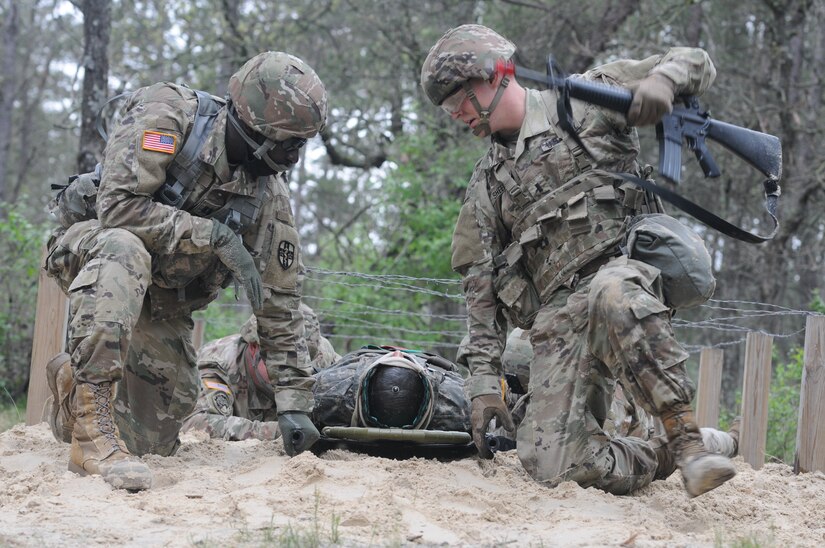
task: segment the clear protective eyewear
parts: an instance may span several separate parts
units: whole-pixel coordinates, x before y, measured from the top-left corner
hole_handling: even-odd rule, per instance
[[[440,105],[441,108],[450,115],[456,113],[467,98],[467,91],[461,86],[459,86],[444,99]]]

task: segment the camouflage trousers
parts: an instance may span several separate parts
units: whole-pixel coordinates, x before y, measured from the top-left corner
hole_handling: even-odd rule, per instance
[[[580,280],[574,289],[563,288],[555,292],[536,317],[530,334],[534,355],[530,381],[531,399],[517,434],[518,455],[525,468],[534,478],[553,486],[569,480],[616,494],[626,494],[651,482],[657,467],[656,455],[646,440],[634,437],[612,437],[604,429],[609,415],[616,379],[620,379],[637,404],[655,417],[672,405],[691,402],[695,390],[685,372],[684,363],[688,355],[675,340],[670,323],[670,311],[662,302],[659,271],[648,265],[621,257],[605,265],[594,275]]]
[[[46,267],[68,294],[70,301],[68,343],[75,383],[118,382],[113,408],[122,439],[133,454],[140,455],[151,453],[170,456],[177,449],[179,433],[183,419],[193,411],[199,394],[199,383],[192,340],[193,321],[189,315],[166,320],[152,320],[148,303],[144,306],[152,272],[151,256],[137,236],[123,229],[103,229],[95,220],[75,226],[55,241],[50,242],[50,253]]]

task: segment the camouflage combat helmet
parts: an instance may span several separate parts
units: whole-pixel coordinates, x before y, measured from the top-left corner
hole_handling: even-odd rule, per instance
[[[228,89],[230,98],[239,119],[251,129],[273,141],[285,141],[291,137],[304,138],[312,137],[324,128],[327,115],[327,94],[323,84],[315,72],[305,63],[296,57],[282,52],[264,52],[247,61],[230,79]]]
[[[444,99],[456,91],[463,83],[475,78],[488,79],[492,76],[496,61],[500,59],[510,60],[516,49],[514,44],[491,29],[481,25],[469,24],[448,30],[430,50],[422,67],[420,80],[422,88],[431,102],[436,105],[441,105]]]
[[[506,345],[501,355],[501,361],[505,374],[516,378],[522,389],[521,393],[526,393],[529,388],[530,368],[534,353],[529,338],[529,332],[519,328],[514,328],[507,338]]]

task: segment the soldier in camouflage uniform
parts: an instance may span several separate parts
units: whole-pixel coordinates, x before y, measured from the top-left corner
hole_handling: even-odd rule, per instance
[[[464,394],[464,383],[454,364],[434,354],[391,347],[367,346],[342,357],[336,354],[327,340],[320,336],[317,353],[310,352],[315,372],[313,422],[320,428],[326,426],[406,427],[423,429],[470,431],[469,414],[469,401]],[[205,345],[199,353],[198,364],[202,382],[201,393],[195,413],[184,422],[184,430],[195,429],[206,431],[213,437],[231,440],[254,438],[261,439],[276,439],[279,435],[278,424],[274,421],[276,410],[256,342],[253,317],[244,325],[240,334],[223,338]],[[380,394],[380,407],[369,389],[382,383],[380,372],[382,368],[398,373],[401,367],[409,377],[403,375],[396,387]],[[392,410],[392,419],[402,418],[397,424],[382,423],[382,414],[374,412],[376,407]],[[413,380],[413,390],[406,390],[408,377]]]
[[[253,438],[265,440],[273,440],[279,437],[277,410],[272,387],[261,353],[256,319],[253,314],[243,325],[239,334],[227,336],[204,345],[198,352],[197,365],[201,383],[200,394],[194,413],[184,421],[182,430],[196,429],[208,432],[211,437],[233,441]],[[302,303],[301,308],[304,318],[307,345],[312,369],[316,371],[323,369],[340,359],[327,339],[321,336],[317,318],[313,310]]]
[[[151,453],[170,456],[177,449],[180,424],[195,408],[199,385],[192,340],[192,312],[204,307],[234,280],[244,286],[258,320],[258,335],[279,414],[281,432],[301,430],[307,443],[302,447],[284,446],[290,455],[311,445],[319,436],[311,421],[313,380],[303,337],[303,318],[299,309],[303,272],[298,237],[290,207],[286,171],[297,162],[300,147],[325,126],[328,96],[317,74],[301,60],[283,52],[265,52],[249,60],[230,80],[226,101],[166,81],[132,92],[104,151],[95,203],[90,189],[64,193],[55,205],[55,213],[64,225],[51,238],[45,267],[70,297],[69,351],[74,383],[50,378],[56,408],[66,408],[74,419],[69,469],[82,474],[99,474],[114,487],[137,490],[151,486],[151,470],[136,455]],[[182,164],[175,161],[195,130],[201,131],[198,155]],[[178,193],[175,185],[189,173],[191,185]],[[181,197],[179,203],[167,206],[169,190]],[[200,115],[203,105],[214,105],[209,117]],[[69,197],[79,195],[80,208]]]
[[[665,301],[659,269],[621,255],[620,246],[630,219],[639,214],[660,211],[661,203],[612,174],[619,171],[645,177],[645,170],[638,164],[639,142],[634,126],[652,125],[671,109],[675,95],[701,95],[715,79],[715,68],[704,50],[678,47],[640,61],[622,60],[599,66],[577,77],[633,89],[633,103],[626,116],[583,102],[572,100],[573,124],[588,152],[559,126],[555,90],[530,91],[495,68],[498,60],[509,60],[515,52],[514,43],[481,25],[464,25],[446,32],[430,50],[421,70],[421,84],[429,100],[471,128],[475,135],[492,138],[489,150],[475,166],[453,236],[452,267],[462,275],[469,317],[469,355],[473,432],[478,444],[493,416],[507,428],[515,428],[501,397],[501,353],[507,321],[530,330],[534,359],[530,380],[532,395],[517,435],[519,458],[532,477],[551,486],[567,480],[622,495],[650,483],[659,465],[655,446],[637,437],[612,437],[603,429],[610,409],[615,379],[619,379],[645,411],[662,419],[667,438],[662,445],[675,457],[689,496],[697,496],[720,485],[736,474],[728,458],[707,452],[689,404],[695,390],[684,369],[688,355],[675,339],[670,324],[672,310]]]
[[[657,445],[662,440],[661,436],[665,433],[661,420],[651,415],[635,403],[630,393],[622,388],[621,381],[617,380],[614,387],[613,399],[602,429],[612,437],[624,437],[631,436],[647,440]],[[521,394],[529,394],[530,367],[533,357],[533,350],[529,340],[529,331],[515,327],[508,336],[501,360],[508,385],[517,384],[515,388],[508,386],[508,390]],[[735,457],[738,453],[739,421],[737,418],[728,432],[708,427],[699,428],[707,451],[721,454],[727,457]],[[659,460],[655,479],[665,479],[675,471],[675,463],[673,458],[667,458],[666,445],[656,454]],[[514,419],[518,410],[517,406],[513,411]],[[517,383],[512,383],[511,378],[516,378]]]

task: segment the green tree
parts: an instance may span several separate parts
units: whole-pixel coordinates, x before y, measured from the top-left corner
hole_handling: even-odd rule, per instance
[[[21,207],[0,204],[3,213],[0,217],[0,255],[3,259],[0,263],[0,290],[4,297],[0,302],[0,386],[16,399],[25,393],[28,383],[39,266],[42,249],[40,242],[44,240],[45,228],[27,220]]]

